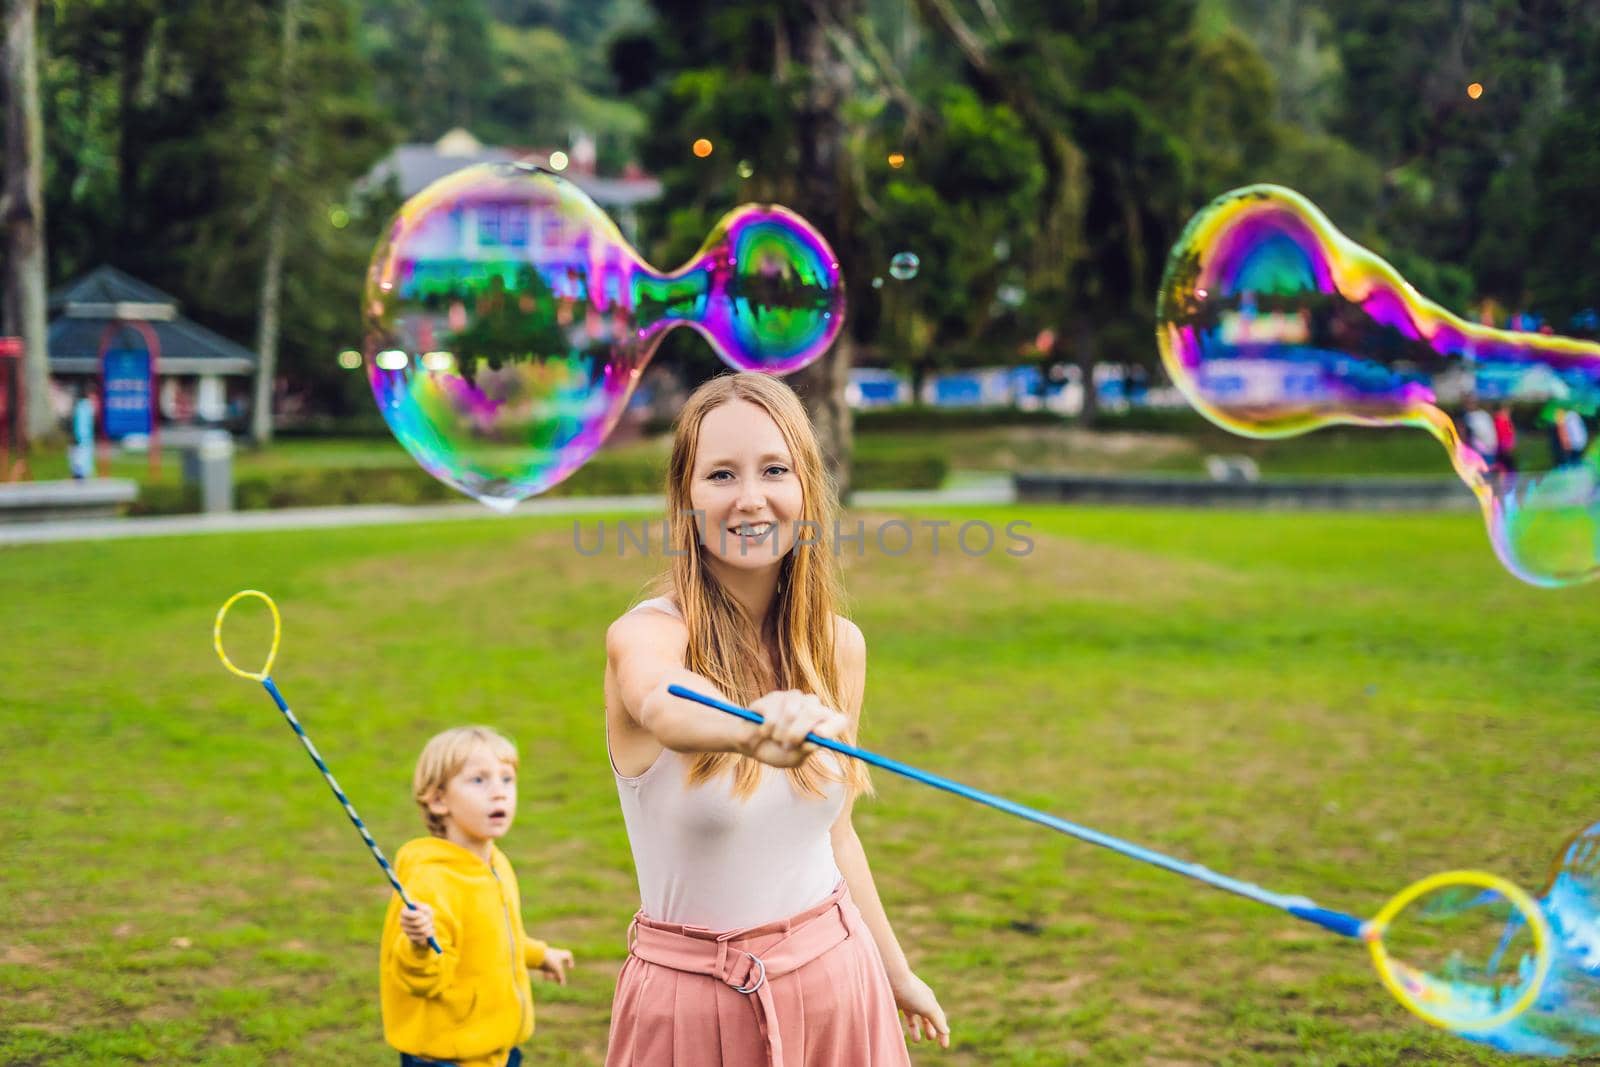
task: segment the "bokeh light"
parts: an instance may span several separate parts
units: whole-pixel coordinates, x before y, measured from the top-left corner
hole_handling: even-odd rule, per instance
[[[694,141],[692,145],[692,151],[695,156],[701,158],[705,158],[711,155],[713,151],[713,144],[709,139],[703,138],[699,138]]]

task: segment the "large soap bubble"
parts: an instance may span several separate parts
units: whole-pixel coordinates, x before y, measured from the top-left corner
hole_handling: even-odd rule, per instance
[[[1564,585],[1600,576],[1600,452],[1591,443],[1587,418],[1600,402],[1600,345],[1542,334],[1510,332],[1467,323],[1421,296],[1385,261],[1345,237],[1308,201],[1289,189],[1262,184],[1226,193],[1195,215],[1171,253],[1159,298],[1158,337],[1164,362],[1176,385],[1196,408],[1223,428],[1258,438],[1289,436],[1332,424],[1421,427],[1442,441],[1459,476],[1477,494],[1496,553],[1515,575],[1537,585]]]
[[[1502,1025],[1486,1029],[1462,1026],[1463,1036],[1515,1054],[1554,1056],[1592,1056],[1600,1052],[1600,823],[1573,834],[1558,852],[1537,902],[1551,940],[1550,962],[1529,1005]],[[1531,938],[1527,923],[1495,894],[1486,893],[1459,900],[1416,923],[1413,940],[1441,921],[1445,931],[1456,933],[1464,915],[1477,915],[1486,928],[1496,933],[1484,952],[1452,952],[1427,993],[1448,1011],[1472,994],[1483,996],[1486,989],[1509,1000],[1534,980],[1537,964],[1526,948]],[[1393,930],[1385,940],[1394,941]]]
[[[782,207],[745,205],[724,216],[689,263],[669,275],[646,265],[612,222],[575,184],[526,164],[487,164],[464,169],[431,185],[402,206],[374,253],[364,294],[365,352],[371,389],[393,434],[430,474],[501,511],[569,476],[597,450],[626,407],[630,394],[665,332],[678,324],[692,326],[734,368],[788,374],[819,357],[844,324],[844,292],[838,264],[826,241],[800,217]]]

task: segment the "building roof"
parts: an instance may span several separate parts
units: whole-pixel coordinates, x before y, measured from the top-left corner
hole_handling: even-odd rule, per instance
[[[53,313],[61,311],[67,303],[115,303],[164,304],[176,309],[178,303],[176,298],[109,265],[101,265],[85,275],[56,289],[48,296],[48,309]]]
[[[254,373],[258,357],[253,351],[177,314],[178,302],[174,297],[106,264],[52,292],[47,303],[53,317],[48,329],[49,368],[54,373],[98,373],[101,342],[109,325],[116,320],[145,322],[154,331],[159,349],[159,372],[169,374],[201,374],[246,375]]]
[[[465,130],[455,129],[444,135],[437,142],[402,144],[376,165],[361,182],[364,187],[372,187],[394,180],[402,197],[409,198],[438,179],[474,164],[524,161],[543,166],[548,165],[549,153],[537,149],[485,146]],[[659,180],[646,176],[601,177],[577,167],[563,171],[562,176],[573,182],[602,208],[627,208],[659,198],[662,189]]]

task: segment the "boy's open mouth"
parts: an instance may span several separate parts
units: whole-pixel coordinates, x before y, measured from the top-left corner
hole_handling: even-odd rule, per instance
[[[508,815],[504,809],[494,809],[489,814],[490,819],[503,819]]]

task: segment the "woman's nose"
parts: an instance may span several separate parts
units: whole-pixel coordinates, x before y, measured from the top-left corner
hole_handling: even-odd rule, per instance
[[[765,501],[764,495],[757,487],[748,487],[741,492],[738,498],[736,506],[742,510],[758,510],[764,507]]]

